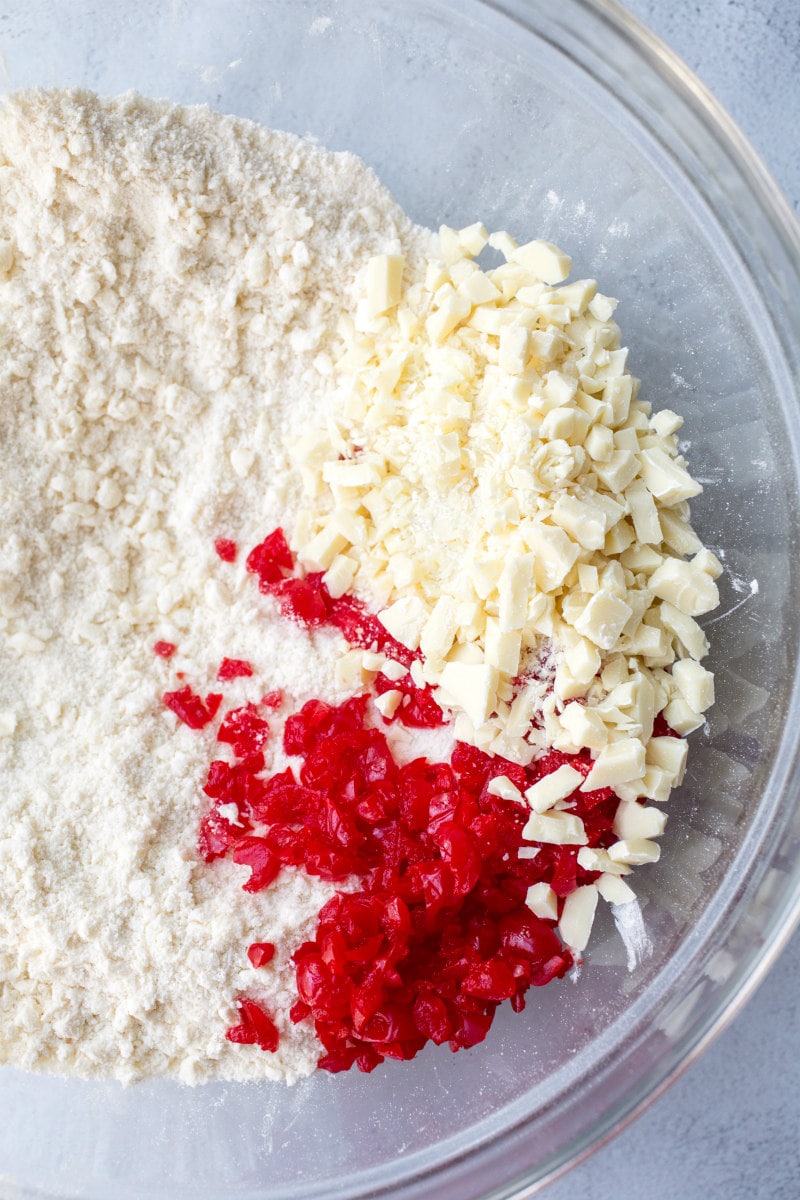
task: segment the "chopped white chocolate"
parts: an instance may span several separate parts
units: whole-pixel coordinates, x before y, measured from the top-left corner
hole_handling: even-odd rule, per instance
[[[668,557],[650,577],[649,586],[655,595],[675,606],[681,612],[692,617],[705,613],[716,607],[719,602],[718,590],[712,577],[683,560]]]
[[[463,709],[476,728],[484,724],[494,710],[498,680],[498,671],[488,664],[449,662],[444,665],[440,678],[441,688],[449,694],[457,705]]]
[[[375,706],[384,717],[388,719],[394,716],[403,699],[403,692],[393,689],[385,692],[375,697]]]
[[[524,795],[534,812],[543,813],[552,808],[555,803],[566,798],[583,782],[583,776],[571,766],[564,764],[556,770],[544,776],[525,791]]]
[[[600,715],[592,709],[575,702],[566,705],[560,717],[561,726],[576,752],[584,748],[600,751],[608,742],[608,731]]]
[[[630,903],[636,900],[636,894],[624,880],[611,873],[604,873],[594,882],[600,896],[609,904],[618,905]]]
[[[367,265],[367,305],[370,316],[382,314],[399,303],[401,296],[404,259],[399,255],[379,255],[370,259]]]
[[[698,495],[703,491],[702,486],[693,479],[686,470],[682,467],[661,448],[655,447],[639,452],[640,466],[640,474],[647,487],[656,499],[666,506],[670,506]]]
[[[533,555],[526,554],[509,560],[505,565],[498,581],[499,603],[499,630],[504,633],[521,629],[527,620],[528,600],[533,570]]]
[[[608,852],[602,849],[585,846],[578,851],[577,860],[579,866],[588,871],[601,871],[605,873],[617,875],[629,874],[632,868],[621,863],[616,862],[609,856]]]
[[[525,802],[523,795],[515,784],[506,776],[496,776],[491,780],[487,786],[487,790],[488,794],[508,800],[513,800],[524,804]]]
[[[674,664],[672,671],[672,677],[680,695],[689,707],[698,713],[703,713],[714,704],[714,676],[697,662],[690,659],[685,659]]]
[[[621,801],[617,808],[613,826],[613,830],[619,840],[632,841],[638,839],[650,839],[661,836],[666,824],[666,814],[658,809],[647,807],[636,802]]]
[[[561,938],[574,951],[581,952],[586,948],[591,932],[598,900],[598,889],[592,884],[578,887],[565,898],[558,927]]]
[[[612,787],[641,777],[645,768],[645,749],[641,741],[633,738],[623,738],[608,745],[601,750],[591,769],[582,784],[580,790],[586,792],[597,790],[605,787]]]
[[[421,632],[419,646],[426,657],[435,660],[443,660],[451,649],[457,628],[456,602],[452,597],[445,595],[439,597]]]
[[[558,919],[558,898],[548,883],[540,882],[530,886],[527,891],[525,903],[534,915],[542,919],[554,921]]]
[[[334,599],[341,597],[351,588],[357,569],[357,562],[348,556],[339,554],[333,560],[323,576],[323,581]]]
[[[419,647],[421,635],[428,615],[426,607],[419,598],[412,595],[401,598],[378,614],[378,618],[389,634],[408,649],[415,650]]]
[[[663,769],[671,778],[674,786],[678,786],[683,780],[688,752],[688,744],[684,739],[667,736],[651,737],[646,749],[646,760],[648,764]]]
[[[657,842],[645,839],[637,839],[633,840],[620,840],[608,848],[608,855],[615,861],[628,866],[635,866],[658,861],[660,857],[660,848]]]
[[[384,675],[391,681],[396,682],[405,677],[408,673],[407,669],[400,663],[392,659],[385,659],[378,669]]]
[[[606,588],[602,588],[594,594],[573,623],[577,631],[602,649],[609,650],[613,648],[632,612],[630,605]]]
[[[510,260],[521,265],[537,278],[550,285],[559,283],[566,279],[571,269],[571,258],[563,253],[552,243],[541,240],[534,240],[511,251]]]
[[[521,648],[521,634],[520,630],[501,632],[499,622],[491,618],[487,618],[485,626],[485,651],[486,661],[501,672],[510,676],[516,676],[519,667]]]
[[[618,796],[615,854],[653,862],[665,818],[657,807],[684,777],[686,746],[680,739],[652,736],[658,713],[681,735],[697,727],[713,697],[713,677],[699,665],[709,646],[695,618],[717,605],[720,561],[700,543],[689,523],[688,501],[703,489],[688,473],[675,436],[682,418],[669,410],[655,414],[639,397],[613,317],[616,302],[597,293],[594,280],[565,282],[569,258],[545,240],[518,243],[477,223],[459,231],[443,226],[428,262],[405,264],[399,253],[376,256],[361,277],[366,289],[355,317],[342,323],[343,352],[337,365],[341,387],[321,428],[308,429],[297,441],[296,460],[304,494],[294,544],[302,564],[321,569],[333,597],[352,589],[369,602],[392,637],[422,656],[409,667],[412,680],[453,712],[455,736],[491,754],[525,766],[550,747],[570,754],[589,750],[594,758],[587,778],[565,766],[527,789],[533,810],[524,830],[529,841],[581,846],[581,865],[614,878],[631,867],[605,850],[589,850],[582,822],[568,807],[571,792],[613,788]],[[369,667],[366,658],[351,672],[377,670],[398,684],[406,669],[385,659]],[[488,242],[507,262],[486,271],[474,260]],[[496,795],[519,801],[519,789],[503,775],[489,785]],[[403,703],[399,687],[383,694],[383,709]]]
[[[523,838],[530,841],[559,845],[585,845],[588,840],[581,819],[575,815],[563,812],[553,813],[532,813],[523,830]]]

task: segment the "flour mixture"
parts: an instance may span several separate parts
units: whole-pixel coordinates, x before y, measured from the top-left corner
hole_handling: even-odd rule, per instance
[[[506,999],[516,1010],[582,960],[599,900],[618,910],[637,902],[626,877],[659,857],[669,791],[683,779],[688,735],[714,699],[699,616],[716,606],[719,563],[690,528],[688,501],[701,491],[677,449],[678,415],[652,412],[628,371],[611,300],[590,280],[567,281],[572,263],[556,246],[471,227],[434,234],[413,226],[361,161],[237,119],[128,96],[103,101],[84,91],[15,96],[0,111],[0,751],[0,1062],[81,1076],[284,1079],[411,1058],[429,1041],[458,1050],[481,1042]]]

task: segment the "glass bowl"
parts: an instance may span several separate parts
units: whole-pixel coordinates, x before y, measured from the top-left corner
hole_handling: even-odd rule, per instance
[[[687,783],[672,799],[662,862],[637,874],[650,953],[632,971],[608,912],[603,914],[580,978],[536,991],[522,1016],[501,1011],[486,1044],[454,1056],[443,1047],[367,1077],[318,1075],[295,1086],[213,1084],[193,1089],[162,1080],[129,1088],[0,1071],[0,1177],[8,1195],[87,1198],[202,1197],[206,1200],[382,1197],[472,1200],[526,1195],[602,1141],[672,1077],[746,999],[786,939],[797,916],[799,899],[797,542],[798,480],[797,394],[800,239],[787,205],[742,136],[683,65],[618,6],[599,0],[271,0],[139,0],[135,5],[93,0],[10,0],[0,23],[0,43],[7,87],[83,85],[110,95],[130,88],[183,103],[202,103],[361,154],[419,223],[462,225],[478,219],[520,237],[546,236],[573,254],[576,276],[592,275],[620,302],[618,315],[644,398],[683,413],[686,454],[707,489],[693,507],[696,527],[725,561],[722,608],[710,618],[718,703],[692,745]]]

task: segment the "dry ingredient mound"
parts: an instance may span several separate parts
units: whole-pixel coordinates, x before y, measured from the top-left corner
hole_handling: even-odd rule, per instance
[[[299,501],[283,445],[329,389],[337,316],[355,304],[355,275],[375,253],[402,253],[412,268],[430,252],[430,234],[413,227],[360,160],[202,108],[181,108],[128,95],[112,100],[70,91],[25,93],[6,101],[0,113],[0,440],[4,463],[0,484],[0,765],[3,781],[0,829],[0,1061],[31,1069],[128,1080],[164,1073],[192,1082],[210,1078],[296,1078],[314,1070],[320,1047],[307,1023],[293,1026],[285,1015],[296,993],[291,956],[333,888],[300,872],[283,872],[274,885],[254,897],[240,891],[248,870],[225,861],[210,872],[195,851],[210,740],[178,724],[158,699],[179,673],[209,691],[223,655],[250,659],[256,676],[226,685],[226,700],[256,700],[268,681],[295,709],[311,696],[340,700],[346,693],[333,670],[344,643],[334,630],[306,632],[263,610],[240,561],[221,575],[213,539],[228,536],[248,547],[296,511]],[[275,1016],[281,1039],[276,1054],[247,1054],[224,1040],[237,996],[246,991]],[[276,943],[275,959],[255,975],[243,951],[253,941]],[[168,662],[152,653],[159,639],[180,647]]]

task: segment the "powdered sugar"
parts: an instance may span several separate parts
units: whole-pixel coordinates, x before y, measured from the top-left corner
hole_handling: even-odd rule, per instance
[[[411,261],[427,244],[360,161],[202,109],[181,109],[128,95],[112,102],[76,92],[27,94],[10,102],[0,116],[0,302],[0,438],[5,459],[0,491],[0,662],[5,684],[0,723],[0,766],[4,776],[0,869],[1,1060],[32,1068],[131,1079],[156,1072],[201,1078],[295,1077],[312,1070],[320,1049],[312,1033],[285,1020],[295,983],[288,957],[332,889],[300,872],[284,872],[265,893],[242,896],[245,869],[229,863],[202,866],[194,852],[203,768],[213,754],[211,736],[179,727],[158,699],[182,674],[198,691],[223,690],[233,704],[278,687],[295,703],[312,695],[340,699],[333,666],[343,643],[333,631],[306,632],[279,619],[246,579],[242,558],[223,564],[213,550],[214,537],[234,537],[245,550],[297,508],[283,440],[327,390],[337,312],[352,299],[354,277],[367,258],[399,240]],[[275,1014],[283,1037],[275,1055],[224,1042],[236,995],[245,990]],[[224,655],[251,661],[256,675],[217,686],[215,673]],[[253,940],[277,944],[274,962],[254,972],[242,950]],[[157,639],[178,645],[169,660],[152,653]]]

